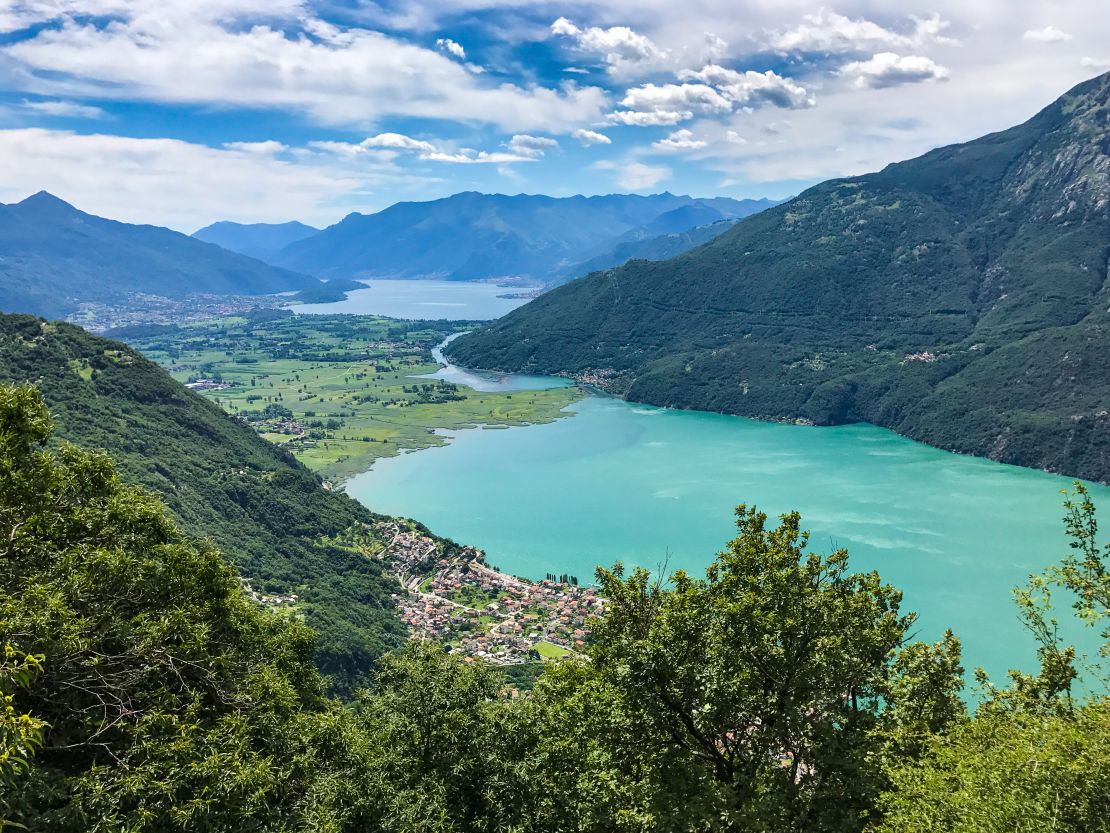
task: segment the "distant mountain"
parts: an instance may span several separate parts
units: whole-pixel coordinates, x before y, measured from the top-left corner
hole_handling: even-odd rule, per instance
[[[512,277],[547,282],[566,272],[567,267],[610,250],[628,233],[640,228],[647,237],[684,230],[715,220],[745,216],[763,207],[762,201],[739,201],[726,198],[699,199],[666,193],[648,196],[624,195],[558,198],[528,195],[491,195],[468,192],[429,202],[397,204],[373,215],[355,214],[309,238],[288,245],[272,259],[275,264],[325,277],[363,278],[368,277],[435,278],[460,281]]]
[[[229,250],[268,262],[276,253],[289,244],[302,240],[318,233],[320,229],[295,221],[278,224],[244,224],[228,221],[220,221],[205,227],[193,233],[192,237],[216,245]]]
[[[271,293],[314,286],[317,282],[308,276],[281,269],[161,227],[126,224],[90,215],[47,193],[42,191],[18,203],[0,206],[0,311],[28,312],[49,317],[61,317],[73,313],[81,302],[94,301],[116,303],[135,292],[178,298],[199,293],[222,295]]]
[[[1078,86],[1023,125],[860,176],[830,181],[740,223],[701,247],[664,262],[635,261],[562,286],[450,346],[453,360],[470,367],[583,375],[637,402],[823,424],[868,421],[947,449],[1104,481],[1110,478],[1110,83],[1110,73]]]

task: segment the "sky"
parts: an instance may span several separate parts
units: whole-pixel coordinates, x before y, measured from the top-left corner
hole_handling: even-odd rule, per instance
[[[963,141],[1022,122],[1072,86],[1110,69],[1110,19],[1105,0],[877,0],[822,4],[788,0],[603,0],[556,2],[484,0],[0,0],[0,202],[13,202],[44,189],[93,214],[193,231],[213,221],[334,223],[352,211],[375,212],[397,201],[435,199],[461,191],[567,195],[628,192],[784,198],[827,178],[860,174],[945,144]]]

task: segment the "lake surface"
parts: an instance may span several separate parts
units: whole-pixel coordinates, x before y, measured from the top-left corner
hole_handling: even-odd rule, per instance
[[[350,481],[347,491],[375,510],[418,518],[436,532],[485,549],[490,563],[510,573],[542,578],[547,572],[569,573],[589,582],[596,564],[659,565],[700,571],[734,534],[732,507],[746,501],[773,515],[797,508],[818,552],[846,546],[855,570],[878,569],[885,580],[905,590],[904,608],[919,611],[918,635],[934,640],[949,626],[964,640],[967,669],[980,665],[1000,678],[1010,666],[1032,670],[1033,649],[1012,603],[1011,588],[1068,551],[1062,532],[1061,491],[1071,480],[933,449],[869,425],[817,428],[757,422],[736,417],[661,409],[592,396],[572,406],[574,416],[547,425],[455,432],[450,445],[377,461],[373,470]],[[1097,504],[1110,511],[1110,488],[1092,487]]]
[[[528,302],[526,298],[502,298],[497,296],[525,292],[526,288],[498,286],[493,284],[428,280],[367,280],[368,289],[349,292],[345,301],[323,304],[304,304],[291,307],[297,314],[371,314],[403,319],[454,320],[493,320]]]

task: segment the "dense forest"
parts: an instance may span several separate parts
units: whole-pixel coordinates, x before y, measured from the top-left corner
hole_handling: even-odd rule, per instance
[[[869,175],[825,182],[786,203],[742,220],[711,242],[666,262],[635,261],[561,286],[450,346],[452,359],[469,367],[573,375],[636,401],[777,420],[801,420],[823,425],[859,421],[874,423],[942,448],[1103,481],[1110,481],[1110,366],[1105,359],[1110,347],[1110,73],[1077,87],[1023,125],[961,145],[946,147]]]
[[[30,316],[0,315],[0,382],[36,382],[55,417],[56,437],[112,454],[126,480],[162,494],[178,523],[191,535],[210,539],[236,566],[258,593],[298,595],[297,609],[317,634],[317,655],[321,669],[345,690],[351,690],[383,652],[398,645],[404,634],[390,597],[394,585],[378,564],[344,542],[344,533],[379,518],[343,493],[324,490],[319,479],[289,453],[259,437],[250,426],[225,414],[217,405],[183,387],[158,366],[124,344],[90,335],[72,324],[46,322]]]
[[[598,581],[610,603],[588,660],[556,664],[541,676],[531,698],[505,698],[496,672],[420,642],[385,656],[367,687],[346,703],[330,698],[312,661],[314,635],[305,625],[254,604],[214,545],[184,532],[158,497],[126,483],[109,457],[49,439],[54,426],[39,391],[27,384],[0,388],[0,825],[53,833],[93,831],[451,831],[735,831],[739,833],[1110,830],[1110,705],[1103,696],[1078,696],[1075,651],[1057,643],[1050,605],[1052,591],[1067,591],[1081,619],[1103,627],[1110,612],[1110,549],[1100,550],[1093,506],[1080,486],[1067,500],[1065,522],[1073,549],[1018,594],[1019,609],[1040,643],[1040,671],[1001,682],[978,679],[978,707],[965,708],[959,638],[949,633],[935,645],[912,641],[914,617],[876,573],[851,573],[846,552],[812,554],[796,513],[774,526],[752,506],[737,508],[737,534],[700,578],[679,571],[664,584],[644,571],[598,570]],[[25,319],[23,350],[40,349]]]

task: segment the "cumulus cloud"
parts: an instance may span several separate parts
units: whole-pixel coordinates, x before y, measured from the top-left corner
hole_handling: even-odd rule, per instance
[[[842,66],[839,71],[840,75],[856,77],[854,83],[856,87],[877,89],[927,81],[943,81],[948,79],[949,73],[947,69],[937,64],[929,58],[915,55],[901,56],[894,53],[880,53],[865,61],[854,61]]]
[[[673,132],[665,138],[652,143],[651,148],[661,152],[677,152],[702,149],[709,143],[696,137],[689,129],[681,129]]]
[[[673,125],[691,118],[696,114],[721,114],[731,112],[732,102],[718,91],[706,84],[692,83],[657,85],[650,83],[627,91],[620,103],[626,110],[613,112],[608,117],[611,122],[640,126],[659,125]]]
[[[1098,59],[1090,57],[1084,57],[1081,61],[1081,66],[1087,69],[1101,70],[1110,69],[1110,57]]]
[[[586,146],[597,144],[611,145],[613,141],[606,135],[592,130],[584,129],[578,129],[572,132],[571,136]]]
[[[551,25],[550,30],[553,35],[568,38],[573,41],[575,48],[579,51],[600,57],[607,65],[612,74],[627,74],[658,67],[668,61],[669,51],[660,48],[649,38],[625,26],[580,28],[565,17],[560,17]]]
[[[514,154],[521,157],[536,158],[542,157],[546,151],[555,149],[559,147],[557,140],[546,137],[539,137],[523,134],[517,134],[512,136],[506,147]]]
[[[780,52],[821,53],[831,54],[862,53],[886,49],[900,49],[915,48],[931,42],[953,44],[953,40],[943,34],[950,24],[937,15],[926,18],[911,17],[912,28],[904,33],[894,31],[864,18],[852,19],[827,9],[822,9],[816,13],[804,16],[801,23],[793,28],[771,33],[767,39],[767,47]]]
[[[413,138],[403,134],[393,133],[382,133],[364,140],[359,145],[364,148],[377,148],[430,153],[438,149],[431,143]]]
[[[462,164],[508,164],[534,161],[542,157],[544,150],[559,146],[555,140],[524,135],[514,135],[507,144],[508,152],[494,152],[481,151],[470,148],[447,148],[399,133],[382,133],[357,143],[330,141],[316,141],[308,143],[310,149],[343,157],[353,157],[371,153],[385,156],[381,158],[392,159],[399,153],[411,153],[425,161]]]
[[[26,110],[49,117],[99,119],[104,117],[108,114],[99,107],[61,100],[50,100],[36,101],[24,100],[20,106]]]
[[[760,72],[750,71],[740,72],[709,63],[699,71],[686,70],[680,73],[680,78],[686,80],[697,80],[709,85],[737,105],[755,105],[764,103],[787,109],[797,109],[814,106],[815,100],[804,87],[792,80],[781,76],[772,71]]]
[[[638,191],[650,189],[672,174],[671,168],[660,165],[649,165],[641,162],[619,163],[608,161],[596,162],[592,167],[598,170],[612,171],[616,174],[615,178],[617,183],[620,187],[630,191]]]
[[[466,60],[466,53],[464,48],[457,42],[449,38],[438,38],[435,43],[437,49],[452,56],[461,60]]]
[[[150,4],[120,0],[115,20],[61,16],[60,22],[0,48],[7,65],[18,70],[9,75],[30,92],[73,98],[82,96],[175,103],[195,103],[282,109],[303,113],[320,125],[367,125],[389,116],[466,120],[496,125],[504,130],[569,129],[599,119],[607,97],[602,89],[567,83],[557,88],[482,80],[475,72],[437,49],[427,49],[373,30],[338,27],[314,17],[291,0],[196,0]],[[278,26],[254,21],[273,19],[281,13],[290,16]],[[238,16],[254,11],[250,26],[238,25]],[[63,6],[76,0],[56,0]]]
[[[1063,31],[1052,25],[1048,25],[1042,29],[1032,30],[1027,30],[1023,36],[1025,40],[1048,43],[1072,41],[1073,35]]]
[[[678,78],[685,83],[658,85],[649,83],[627,91],[620,104],[624,109],[608,114],[609,122],[639,126],[666,126],[675,125],[699,115],[718,115],[732,112],[736,107],[751,108],[764,104],[790,109],[812,107],[816,100],[799,84],[770,71],[762,73],[751,71],[741,72],[709,63],[700,70],[682,70]]]

